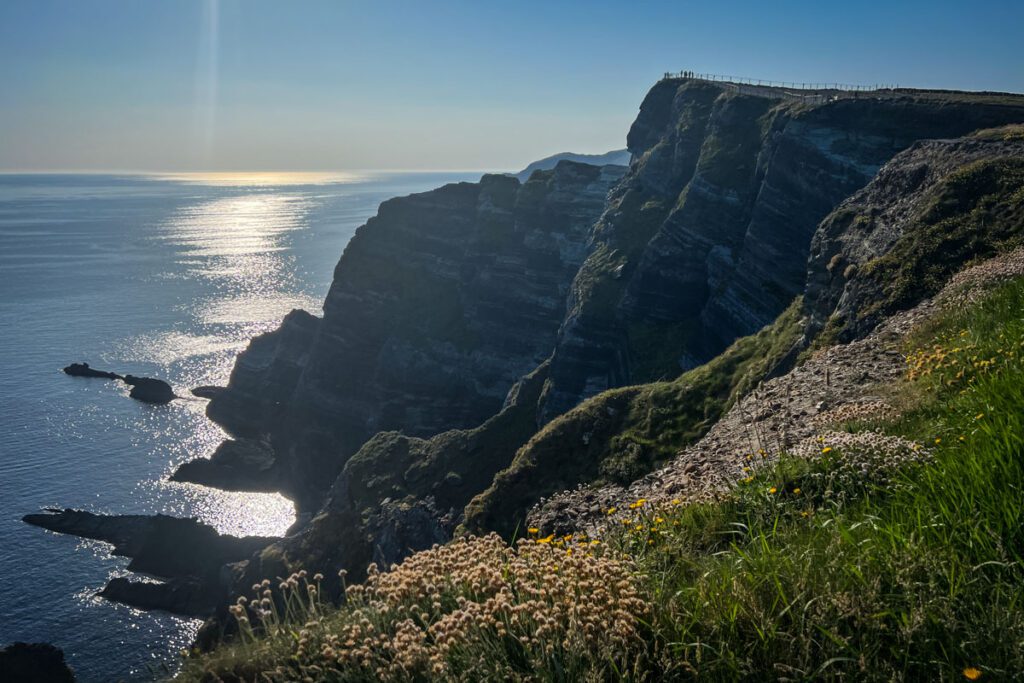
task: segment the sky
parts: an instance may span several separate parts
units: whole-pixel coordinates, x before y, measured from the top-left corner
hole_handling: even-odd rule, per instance
[[[542,2],[339,0],[1,0],[0,5],[0,171],[169,171],[514,170],[555,151],[601,152],[622,147],[643,96],[665,71],[684,70],[767,79],[1024,92],[1024,4],[1021,0],[813,2],[786,1]]]

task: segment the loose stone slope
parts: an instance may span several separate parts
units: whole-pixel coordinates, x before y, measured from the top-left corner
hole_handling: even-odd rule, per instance
[[[596,489],[581,488],[556,495],[535,506],[528,515],[529,525],[556,533],[581,532],[599,536],[609,521],[617,522],[621,514],[608,514],[611,508],[627,511],[630,504],[642,498],[653,504],[674,501],[693,502],[715,498],[745,477],[752,460],[775,460],[781,453],[803,450],[831,425],[870,415],[889,414],[892,409],[884,400],[883,386],[901,378],[907,369],[901,345],[908,333],[941,310],[966,305],[992,284],[1024,275],[1024,249],[1018,249],[959,272],[938,295],[886,320],[864,339],[823,349],[787,374],[768,381],[739,401],[700,441],[681,451],[671,463],[626,487],[606,486]]]

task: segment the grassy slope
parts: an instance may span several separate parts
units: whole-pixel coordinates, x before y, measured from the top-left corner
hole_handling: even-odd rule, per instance
[[[799,298],[772,324],[756,334],[739,339],[713,361],[683,374],[675,380],[613,389],[592,398],[547,425],[519,451],[509,468],[497,476],[492,484],[466,507],[466,527],[476,530],[494,530],[510,536],[520,524],[528,507],[539,498],[585,482],[629,482],[673,456],[679,449],[701,437],[739,396],[743,395],[771,372],[793,347],[802,332]]]
[[[919,332],[906,351],[920,348],[911,378],[893,389],[905,413],[881,425],[847,425],[851,433],[874,429],[929,445],[930,462],[862,473],[850,469],[855,453],[834,452],[806,460],[792,458],[763,468],[725,500],[711,505],[652,510],[640,505],[631,524],[586,551],[628,564],[645,600],[643,637],[616,641],[614,649],[555,648],[533,659],[494,622],[473,623],[472,636],[451,657],[445,676],[469,675],[474,662],[486,661],[489,670],[531,674],[535,680],[566,681],[589,675],[593,680],[764,679],[816,680],[845,676],[866,680],[937,680],[979,675],[996,679],[1024,670],[1024,369],[1024,280],[1003,287],[977,306],[951,312]],[[321,639],[365,617],[391,644],[401,615],[438,610],[453,613],[479,597],[480,585],[446,583],[441,598],[413,610],[358,600],[307,625],[301,637],[294,626],[277,627],[272,638],[258,637],[188,661],[182,680],[197,680],[211,670],[230,680],[233,671],[249,678],[278,666],[286,678],[308,674],[319,680],[364,680],[387,673],[347,665],[328,674],[332,660],[309,646],[295,659],[298,638]],[[564,580],[569,569],[548,563],[535,567],[553,581]],[[430,677],[429,670],[392,668],[396,681]],[[608,623],[637,618],[628,604],[607,615]],[[564,559],[573,568],[602,559]],[[549,543],[554,558],[569,551]],[[431,648],[431,636],[411,640]],[[551,628],[572,629],[571,621]]]

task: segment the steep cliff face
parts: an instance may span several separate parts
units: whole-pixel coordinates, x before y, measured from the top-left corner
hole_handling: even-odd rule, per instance
[[[506,176],[486,176],[478,183],[461,183],[382,203],[377,216],[358,230],[342,256],[320,320],[301,312],[292,313],[278,331],[254,340],[238,360],[227,389],[213,398],[207,413],[237,437],[269,437],[281,461],[282,487],[303,501],[317,502],[348,458],[373,434],[391,429],[422,437],[453,428],[475,427],[500,410],[510,387],[551,353],[570,281],[585,257],[585,244],[610,190],[626,169],[562,162],[554,170],[535,173],[526,184]]]
[[[583,399],[611,387],[674,376],[719,354],[733,339],[753,333],[776,318],[803,288],[810,240],[818,223],[843,199],[866,184],[886,161],[918,139],[959,136],[979,128],[1022,120],[1024,109],[1020,99],[918,95],[891,95],[808,104],[782,98],[773,90],[748,95],[717,84],[670,79],[658,83],[645,99],[627,142],[635,160],[628,175],[615,191],[598,225],[587,259],[573,283],[567,316],[560,330],[542,409],[544,421],[565,412]]]

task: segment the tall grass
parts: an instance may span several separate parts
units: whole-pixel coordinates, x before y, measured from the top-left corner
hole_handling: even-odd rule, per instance
[[[901,392],[907,413],[884,431],[928,446],[930,463],[901,466],[875,484],[876,470],[857,478],[832,477],[848,454],[833,449],[815,461],[786,460],[754,475],[735,495],[709,512],[649,513],[632,528],[650,529],[651,516],[665,520],[653,545],[648,534],[627,533],[622,540],[627,551],[640,555],[657,610],[655,616],[664,676],[682,676],[695,671],[712,680],[776,677],[804,680],[839,677],[873,680],[929,680],[981,675],[1002,678],[1024,671],[1024,571],[1021,564],[1024,506],[1024,319],[1024,283],[1006,286],[969,311],[946,315],[914,340],[931,360],[910,371],[915,380]]]

